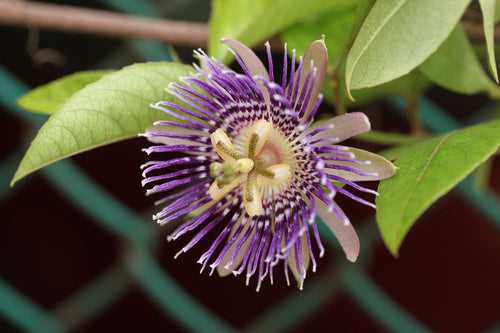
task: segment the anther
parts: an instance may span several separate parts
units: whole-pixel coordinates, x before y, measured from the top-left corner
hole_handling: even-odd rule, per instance
[[[230,146],[229,146],[222,142],[217,142],[215,146],[215,148],[217,152],[224,160],[224,156],[222,155],[227,155],[233,158],[234,159],[239,159],[240,157],[240,155]]]
[[[210,136],[211,142],[216,152],[220,155],[223,160],[236,160],[241,158],[239,153],[235,149],[230,139],[227,135],[224,130],[219,128],[214,132]]]
[[[248,154],[250,158],[254,158],[255,156],[255,152],[256,148],[259,138],[258,134],[254,133],[251,136],[249,144],[248,153]]]
[[[268,178],[274,178],[275,175],[274,172],[271,171],[267,169],[261,169],[257,170],[258,173],[259,174]]]
[[[255,174],[248,174],[247,180],[244,184],[244,192],[243,203],[246,211],[249,216],[253,216],[260,215],[264,214],[264,210],[262,204],[262,195],[257,183],[256,180]]]
[[[256,156],[260,153],[266,142],[269,136],[272,126],[268,121],[263,119],[256,121],[252,128],[251,133],[248,149],[249,154],[248,154],[250,158]]]
[[[249,173],[254,167],[254,162],[252,159],[248,158],[241,158],[236,161],[236,165],[237,169],[240,173]]]

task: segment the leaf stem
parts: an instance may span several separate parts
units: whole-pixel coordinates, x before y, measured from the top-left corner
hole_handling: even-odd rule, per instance
[[[338,79],[338,75],[336,70],[328,70],[328,76],[330,77],[331,87],[333,93],[334,99],[334,104],[337,115],[340,115],[346,113],[346,109],[342,99],[340,88],[341,86]]]
[[[422,127],[418,110],[419,105],[418,100],[418,98],[414,97],[408,97],[406,98],[407,104],[407,106],[405,110],[408,116],[409,124],[410,122],[411,133],[416,136],[420,136],[425,133]]]
[[[475,184],[478,189],[482,191],[486,190],[488,188],[490,179],[491,176],[493,163],[492,162],[492,158],[491,158],[487,160],[476,169],[474,180],[475,178]]]

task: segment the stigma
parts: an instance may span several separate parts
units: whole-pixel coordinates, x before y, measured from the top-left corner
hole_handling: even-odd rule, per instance
[[[210,135],[211,145],[222,161],[210,163],[210,176],[215,179],[209,188],[209,193],[213,202],[217,202],[230,192],[239,187],[242,191],[243,206],[250,217],[264,214],[262,201],[265,197],[278,192],[289,185],[293,176],[294,160],[293,155],[288,146],[288,140],[266,120],[260,119],[240,131],[239,135],[232,140],[222,128],[216,130]]]

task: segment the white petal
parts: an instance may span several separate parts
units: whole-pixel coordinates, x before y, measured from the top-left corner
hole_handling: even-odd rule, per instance
[[[269,81],[269,75],[265,67],[259,58],[255,54],[252,50],[240,42],[236,40],[228,38],[223,38],[221,42],[228,46],[239,55],[246,66],[248,70],[252,76],[259,76]],[[261,81],[257,81],[257,85],[258,85],[262,93],[268,109],[270,108],[270,97],[269,93],[267,89]]]
[[[303,281],[302,276],[298,270],[295,259],[295,246],[292,246],[288,258],[288,265],[294,276],[300,288]],[[307,235],[305,234],[297,241],[301,241],[302,259],[304,267],[305,272],[307,272],[309,267],[310,261],[309,251],[307,241]]]
[[[149,141],[156,144],[171,145],[184,145],[203,146],[208,146],[206,145],[192,141],[183,139],[171,138],[167,137],[151,136],[152,137],[147,137],[148,141]]]
[[[359,239],[356,232],[354,228],[351,224],[345,224],[339,220],[333,212],[329,212],[328,208],[321,200],[317,199],[316,200],[317,213],[320,217],[330,229],[336,237],[344,251],[348,260],[355,262],[359,254],[360,248],[360,244]]]
[[[173,138],[160,136],[148,135],[148,131],[159,132],[163,132],[179,134],[186,134],[191,135],[206,136],[207,134],[203,132],[199,131],[173,127],[154,126],[147,129],[146,133],[139,135],[145,137],[151,142],[156,144],[173,145],[185,145],[206,146],[210,145],[185,139]]]
[[[341,170],[325,169],[322,170],[323,172],[339,176],[351,181],[375,181],[385,179],[393,176],[396,170],[395,166],[390,161],[379,155],[365,150],[350,147],[346,147],[346,151],[354,154],[355,159],[364,162],[361,164],[355,164],[347,162],[343,162],[335,161],[334,164],[352,167],[370,175],[357,175],[353,173]]]
[[[228,38],[225,38],[221,41],[228,46],[239,55],[245,64],[252,76],[260,76],[268,80],[269,80],[268,72],[263,64],[259,58],[255,54],[252,50],[242,43],[236,40]]]
[[[328,61],[328,55],[326,46],[323,40],[317,40],[311,43],[304,56],[301,78],[301,82],[298,95],[300,96],[307,74],[311,69],[311,61],[313,62],[313,66],[317,69],[316,75],[312,90],[311,96],[305,111],[303,119],[307,119],[307,116],[311,111],[317,100],[317,98],[321,90],[327,69]]]
[[[247,224],[241,231],[236,241],[231,245],[229,249],[224,256],[221,262],[217,267],[217,271],[220,277],[224,277],[230,275],[233,270],[237,269],[239,265],[242,261],[254,236],[256,231],[256,227],[254,227],[250,235],[240,249],[239,253],[235,258],[230,268],[228,269],[224,268],[232,256],[238,245],[238,244],[243,237],[251,223],[248,219],[246,222]],[[241,221],[240,220],[232,229],[229,238],[231,238]]]
[[[363,112],[353,112],[334,117],[330,119],[316,122],[303,133],[306,134],[319,127],[329,127],[332,128],[319,133],[313,138],[317,139],[324,138],[337,138],[339,142],[343,141],[357,135],[370,131],[371,126],[368,118]]]
[[[206,57],[204,56],[200,56],[196,59],[198,59],[200,66],[201,70],[207,75],[210,74],[210,68],[207,62],[210,60]]]

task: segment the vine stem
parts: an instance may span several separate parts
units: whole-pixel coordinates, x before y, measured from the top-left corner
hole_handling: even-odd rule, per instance
[[[332,70],[329,74],[331,78],[331,85],[334,96],[334,102],[336,110],[337,115],[340,115],[346,113],[346,111],[344,103],[342,99],[342,93],[337,70]]]
[[[128,38],[132,37],[139,38],[155,39],[167,43],[195,47],[201,47],[207,45],[208,35],[208,26],[203,23],[198,23],[132,16],[108,11],[61,5],[45,4],[28,1],[10,0],[0,0],[0,24],[41,28],[93,34],[105,36]]]
[[[199,23],[134,16],[103,10],[90,9],[75,6],[59,5],[20,0],[0,0],[0,25],[27,26],[27,27],[92,34],[111,37],[155,39],[170,44],[194,47],[206,47],[209,34],[209,29],[207,23]],[[473,38],[484,38],[484,33],[481,26],[472,22],[464,21],[463,25],[467,33]],[[495,32],[495,39],[500,40],[500,27],[496,27]],[[274,38],[270,40],[272,45],[280,46],[281,42]]]
[[[424,132],[421,124],[420,117],[418,110],[419,105],[418,102],[418,98],[414,97],[408,97],[407,100],[407,106],[405,110],[407,113],[411,129],[412,134],[415,135],[419,136],[424,134]]]

